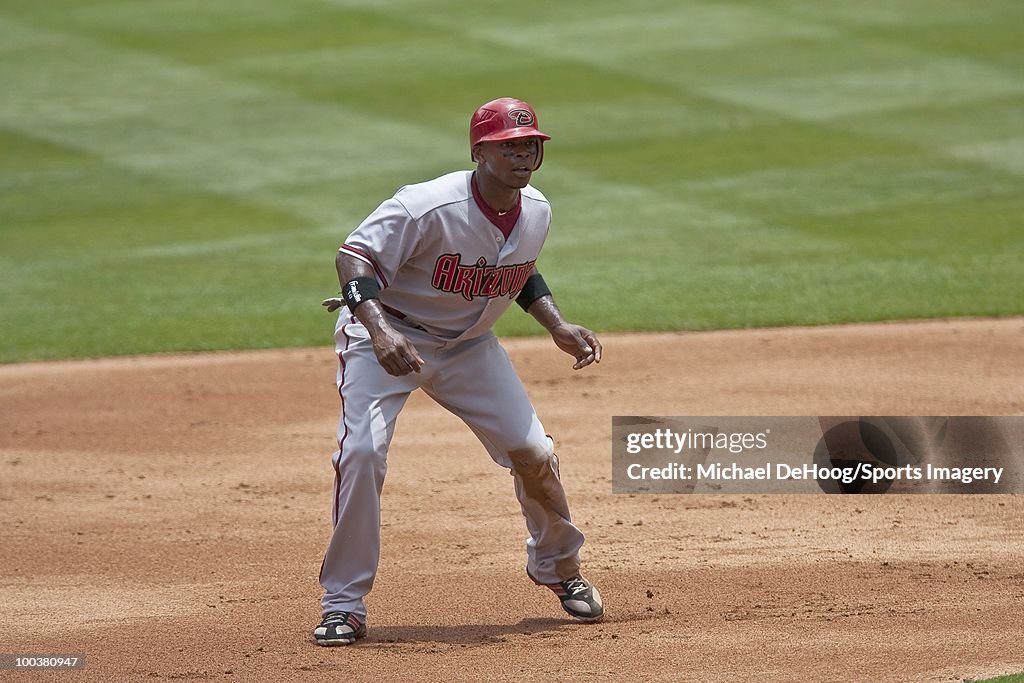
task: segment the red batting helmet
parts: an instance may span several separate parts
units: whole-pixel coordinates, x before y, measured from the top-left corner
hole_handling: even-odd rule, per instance
[[[537,118],[534,109],[524,101],[512,98],[499,98],[483,105],[473,114],[470,125],[470,140],[471,148],[480,142],[504,140],[527,137],[538,137],[541,141],[550,140],[550,136],[537,129]]]

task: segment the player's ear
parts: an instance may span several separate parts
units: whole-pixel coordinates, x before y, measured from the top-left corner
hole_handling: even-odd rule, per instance
[[[478,144],[472,146],[471,153],[471,157],[474,162],[479,163],[481,160],[479,156],[479,151],[481,146],[478,142]]]

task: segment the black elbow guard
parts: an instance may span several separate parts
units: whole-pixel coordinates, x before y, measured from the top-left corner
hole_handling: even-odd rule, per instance
[[[358,277],[346,283],[342,289],[342,295],[350,311],[354,313],[358,305],[370,299],[377,298],[380,290],[378,285],[375,279],[370,277]]]
[[[516,300],[517,304],[525,311],[537,300],[552,293],[539,272],[534,272],[526,281]]]

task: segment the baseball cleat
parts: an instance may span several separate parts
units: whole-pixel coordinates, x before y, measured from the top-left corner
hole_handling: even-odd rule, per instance
[[[331,612],[325,615],[319,626],[314,631],[314,636],[317,644],[323,646],[339,646],[352,644],[358,639],[365,637],[367,632],[366,626],[362,618],[350,612]]]
[[[550,584],[540,584],[552,590],[559,598],[562,608],[575,619],[582,622],[595,622],[601,620],[604,615],[602,599],[596,587],[580,575],[576,575],[558,583]]]

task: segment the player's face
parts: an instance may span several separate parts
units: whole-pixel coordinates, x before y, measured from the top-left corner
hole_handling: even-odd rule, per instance
[[[482,142],[477,145],[476,154],[479,169],[489,174],[508,187],[521,188],[528,184],[533,171],[537,167],[540,151],[540,140],[534,136],[501,141]]]

